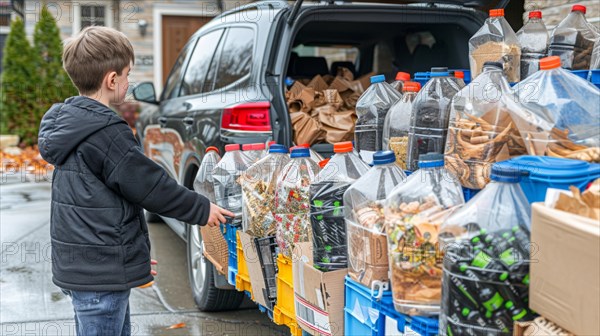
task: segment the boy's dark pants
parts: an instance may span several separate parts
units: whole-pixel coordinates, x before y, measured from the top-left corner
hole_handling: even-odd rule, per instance
[[[64,293],[72,298],[72,303],[74,307],[75,315],[76,330],[78,336],[92,336],[115,335],[127,336],[131,335],[129,302],[130,290],[122,291],[106,291],[102,292],[94,291],[80,291],[68,290],[62,289]]]

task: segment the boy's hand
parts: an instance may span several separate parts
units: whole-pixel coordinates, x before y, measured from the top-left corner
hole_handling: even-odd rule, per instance
[[[235,217],[235,214],[216,205],[212,203],[211,202],[210,208],[210,212],[209,217],[207,223],[207,225],[212,227],[217,226],[221,223],[225,224],[226,220],[227,219],[223,216]]]

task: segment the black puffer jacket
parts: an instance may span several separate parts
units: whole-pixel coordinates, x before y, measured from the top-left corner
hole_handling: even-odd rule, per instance
[[[180,185],[166,174],[162,168],[145,156],[127,123],[106,106],[90,98],[79,96],[67,99],[65,103],[53,105],[41,121],[38,144],[42,157],[55,166],[52,185],[51,226],[53,282],[61,288],[88,291],[113,291],[129,289],[152,281],[150,262],[150,244],[143,209],[192,224],[206,224],[210,207],[208,199]]]

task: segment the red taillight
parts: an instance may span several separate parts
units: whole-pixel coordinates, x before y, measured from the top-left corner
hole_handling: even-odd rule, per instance
[[[242,131],[264,132],[271,131],[270,116],[270,102],[251,102],[240,104],[230,107],[224,109],[221,124],[222,129]]]

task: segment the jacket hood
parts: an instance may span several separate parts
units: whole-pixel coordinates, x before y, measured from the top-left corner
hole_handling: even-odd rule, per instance
[[[63,103],[53,105],[45,114],[41,121],[38,139],[38,145],[41,156],[49,163],[55,165],[60,165],[64,163],[74,149],[78,147],[80,143],[88,137],[104,128],[114,124],[126,122],[110,109],[96,100],[87,97],[79,96],[69,98]]]

